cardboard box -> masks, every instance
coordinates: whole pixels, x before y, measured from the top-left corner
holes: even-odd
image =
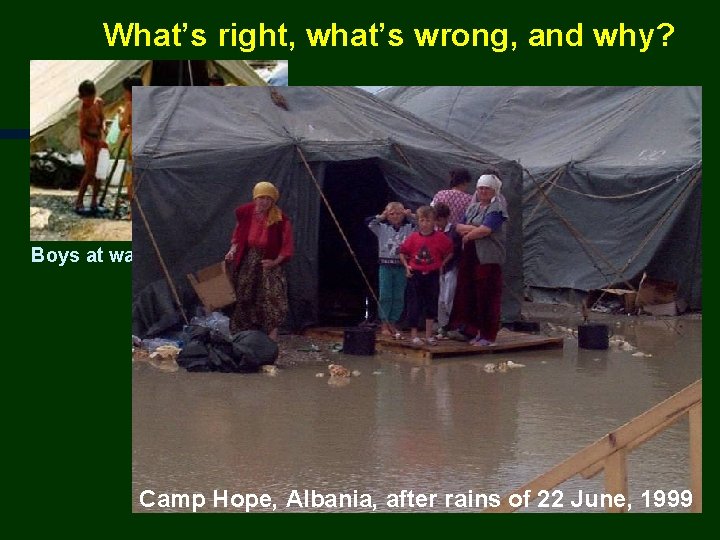
[[[603,292],[617,296],[622,300],[624,304],[624,308],[625,312],[630,313],[635,313],[637,306],[637,292],[632,290],[626,289],[601,289]]]
[[[228,264],[224,261],[222,261],[187,275],[187,277],[201,301],[207,311],[211,312],[229,305],[236,301],[235,291],[231,279]]]

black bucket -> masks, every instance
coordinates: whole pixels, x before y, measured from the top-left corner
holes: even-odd
[[[605,350],[609,348],[609,330],[607,325],[599,324],[586,324],[578,326],[578,347],[585,349]]]
[[[343,353],[353,355],[360,355],[367,356],[375,354],[375,333],[374,329],[368,328],[349,328],[344,331]]]

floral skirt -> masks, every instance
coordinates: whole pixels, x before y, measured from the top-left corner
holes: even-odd
[[[248,330],[262,330],[268,333],[282,324],[288,314],[287,284],[284,269],[282,264],[263,271],[261,263],[262,257],[262,251],[255,249],[250,249],[245,255],[234,275],[235,288],[237,301],[230,322],[230,329],[232,333]]]

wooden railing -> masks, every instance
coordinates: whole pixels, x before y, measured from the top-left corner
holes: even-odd
[[[558,465],[513,492],[502,497],[499,507],[487,508],[484,512],[512,512],[526,506],[528,501],[532,501],[542,494],[547,498],[549,491],[578,473],[587,480],[600,472],[605,471],[604,493],[610,495],[622,495],[625,501],[629,501],[627,475],[627,454],[680,419],[687,413],[689,417],[689,437],[690,489],[692,496],[691,512],[702,512],[702,378],[694,383],[585,448]],[[627,505],[612,506],[606,509],[610,512],[627,512]]]

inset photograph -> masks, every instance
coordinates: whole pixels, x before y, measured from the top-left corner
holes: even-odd
[[[258,86],[287,84],[287,61],[200,60],[30,60],[30,240],[131,240],[132,160],[132,88],[138,86]],[[284,79],[277,76],[284,69]]]

